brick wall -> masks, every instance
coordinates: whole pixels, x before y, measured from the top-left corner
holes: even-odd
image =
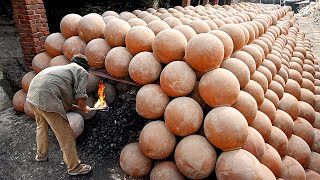
[[[12,0],[13,14],[14,19],[17,31],[20,37],[20,41],[22,50],[26,63],[30,65],[34,56],[40,53],[45,51],[44,46],[45,39],[49,35],[49,31],[46,14],[46,11],[42,0]]]

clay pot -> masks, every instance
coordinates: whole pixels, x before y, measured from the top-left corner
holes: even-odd
[[[201,98],[209,105],[212,107],[216,107],[220,106],[225,105],[231,106],[236,100],[240,92],[240,86],[238,81],[235,75],[229,71],[225,69],[221,68],[219,68],[208,72],[202,76],[200,81],[199,88]],[[249,86],[248,89],[250,89]]]
[[[129,64],[133,56],[130,53],[125,47],[114,47],[116,48],[112,48],[108,53],[105,59],[105,67],[108,73],[114,77],[119,78],[123,78],[129,75],[129,69],[128,71],[129,65]]]
[[[284,88],[285,88],[285,84],[286,84],[284,80],[280,75],[276,74],[273,79],[273,80],[277,82]]]
[[[248,128],[248,132],[249,132],[246,140],[243,146],[242,145],[242,149],[246,150],[252,154],[258,159],[261,159],[264,154],[265,148],[265,143],[263,138],[259,132],[253,128],[249,126]]]
[[[306,179],[306,177],[304,169],[299,163],[298,161],[293,158],[289,156],[285,156],[282,160],[282,170],[281,177],[284,179]]]
[[[266,60],[267,59],[274,63],[275,67],[276,65],[277,72],[280,70],[281,66],[281,59],[277,56],[273,54],[269,54],[266,56]]]
[[[51,59],[49,63],[49,65],[50,67],[55,66],[66,65],[70,63],[70,61],[66,59],[67,58],[63,55],[58,55],[60,56],[57,56]]]
[[[264,74],[259,71],[255,71],[253,75],[251,76],[251,80],[252,80],[258,83],[262,88],[265,94],[267,92],[268,88],[268,80]]]
[[[265,152],[261,159],[260,158],[260,162],[269,168],[273,173],[276,177],[280,177],[283,169],[282,168],[282,163],[281,158],[279,154],[276,150],[275,148],[274,148],[270,145],[266,143],[265,146]]]
[[[256,100],[258,108],[261,106],[264,100],[264,92],[261,86],[256,82],[252,80],[249,81],[249,82],[242,90],[248,93]]]
[[[255,72],[256,68],[255,60],[253,58],[250,54],[244,51],[236,51],[232,53],[230,57],[232,58],[236,58],[244,62],[248,67],[250,71],[251,76],[254,72]]]
[[[63,54],[62,47],[66,39],[61,33],[53,33],[48,36],[47,37],[44,44],[44,47],[46,51],[51,57],[55,57]]]
[[[49,67],[49,62],[50,62],[52,58],[48,53],[44,52],[38,54],[33,58],[32,63],[32,67],[33,71],[37,74],[43,70],[44,69],[48,67]]]
[[[75,136],[75,138],[79,137],[82,133],[84,129],[84,120],[82,116],[78,113],[74,112],[69,112],[65,115],[67,115],[67,121],[69,122],[71,129],[72,129]]]
[[[256,70],[261,73],[267,78],[268,84],[270,84],[273,78],[272,79],[272,74],[269,69],[264,66],[261,66]]]
[[[119,19],[120,18],[126,21],[127,21],[131,19],[136,18],[136,14],[135,16],[134,14],[130,12],[124,11],[125,12],[121,12],[119,15]]]
[[[320,168],[319,164],[320,160],[320,154],[316,152],[311,152],[310,158],[310,162],[308,166],[308,169],[312,170],[318,173],[320,173]]]
[[[317,180],[315,179],[320,179],[320,174],[317,173],[317,172],[307,169],[306,171],[305,169],[306,178],[307,180],[312,179]]]
[[[29,86],[32,80],[36,75],[37,74],[33,71],[31,71],[27,73],[22,77],[21,84],[21,85],[23,89],[23,91],[27,93],[29,88]]]
[[[182,61],[176,61],[169,63],[162,71],[160,75],[160,85],[164,92],[169,96],[175,97],[182,96],[186,96],[187,94],[191,93],[195,86],[196,80],[196,75],[192,68],[186,63]]]
[[[146,22],[141,19],[137,18],[133,18],[127,21],[128,23],[131,27],[138,26],[145,26],[148,24]]]
[[[150,158],[155,159],[162,159],[166,158],[172,154],[175,148],[176,144],[176,139],[174,135],[170,133],[166,127],[164,122],[159,120],[155,121],[153,121],[144,126],[144,127],[141,131],[139,138],[139,145],[141,152]]]
[[[276,109],[278,109],[279,105],[279,100],[280,102],[279,98],[275,92],[269,89],[265,92],[265,95],[264,95],[266,99],[270,100],[272,102]]]
[[[301,98],[301,89],[299,84],[297,84],[299,83],[291,79],[288,79],[288,80],[285,86],[284,90],[285,92],[290,94],[294,96],[296,99],[300,100]]]
[[[99,69],[100,68],[104,68],[105,66],[105,59],[108,53],[111,49],[111,48],[104,39],[100,38],[98,38],[93,40],[88,43],[85,49],[85,56],[87,57],[89,66],[95,68]]]
[[[233,49],[236,50],[238,50],[242,48],[245,44],[245,35],[239,26],[240,25],[232,24],[226,24],[219,27],[219,30],[221,30],[227,33],[232,39],[234,47]]]
[[[155,84],[147,84],[142,87],[138,92],[136,98],[136,110],[138,114],[145,118],[150,119],[156,119],[162,116],[163,116],[166,107],[170,100],[168,96],[162,90],[159,85]]]
[[[313,129],[313,126],[306,120],[300,117],[298,117],[294,122],[294,133],[295,135],[300,137],[301,138],[311,147],[313,142],[314,142],[315,133]]]
[[[273,91],[278,95],[278,96],[280,100],[283,96],[285,90],[282,86],[281,84],[276,81],[272,80],[270,84],[269,85],[269,89]]]
[[[146,51],[152,51],[152,46],[155,36],[153,32],[153,31],[146,27],[142,26],[135,26],[137,27],[132,27],[128,32],[125,39],[125,43],[128,50],[132,55],[135,55],[141,52]]]
[[[68,14],[62,18],[62,20],[60,22],[60,30],[62,34],[66,39],[71,37],[73,36],[77,36],[78,34],[78,30],[77,32],[79,20],[83,17],[77,14],[75,14],[71,13],[73,14]]]
[[[252,56],[255,61],[256,65],[256,69],[257,68],[262,64],[263,58],[262,60],[262,55],[258,48],[256,46],[252,45],[246,45],[242,47],[241,51],[244,51],[248,53]]]
[[[302,166],[302,167],[307,168],[310,160],[311,151],[310,148],[306,142],[301,138],[295,135],[291,135],[293,136],[289,139],[288,146],[287,155],[288,155],[297,160]]]
[[[192,27],[191,27],[187,25],[180,25],[173,28],[179,31],[184,35],[187,40],[187,42],[189,42],[191,38],[192,38],[197,35],[197,34]]]
[[[293,120],[296,120],[299,114],[300,109],[299,105],[299,101],[293,96],[291,94],[285,93],[284,92],[283,98],[280,100],[279,105],[279,109],[283,110],[291,116]]]
[[[269,118],[272,124],[275,119],[276,115],[276,108],[273,104],[269,99],[264,98],[264,100],[260,107],[259,106],[259,111],[260,111],[266,114]]]
[[[247,85],[250,79],[250,73],[249,69],[244,62],[238,59],[234,58],[230,58],[223,61],[220,67],[228,70],[234,74],[237,78],[239,82],[240,86],[240,88],[242,88]]]
[[[304,78],[302,78],[302,81],[301,88],[305,88],[309,90],[313,93],[315,93],[315,84],[314,86],[313,82],[308,79]]]
[[[262,66],[263,66],[267,68],[269,68],[267,69],[271,72],[272,76],[272,79],[274,77],[277,71],[276,67],[273,62],[267,59],[265,59],[262,64]]]
[[[252,127],[258,131],[261,134],[265,141],[267,141],[271,133],[271,129],[272,125],[270,120],[267,115],[260,111],[257,111],[257,113],[256,117],[250,125]]]
[[[320,130],[316,128],[313,128],[314,134],[314,140],[311,147],[311,150],[316,152],[319,153],[320,151]]]
[[[87,43],[96,38],[102,38],[104,34],[104,29],[106,25],[102,18],[103,17],[98,14],[94,13],[90,13],[82,17],[79,22],[77,28],[78,33],[82,40],[83,40]]]
[[[73,36],[69,38],[68,38],[63,45],[63,53],[66,58],[70,61],[75,54],[81,54],[85,55],[86,43],[78,36]]]
[[[230,151],[226,152],[223,152],[218,158],[215,171],[216,173],[217,179],[262,179],[263,175],[261,169],[260,163],[257,158],[247,151],[242,149],[238,150]]]
[[[279,75],[283,78],[286,83],[288,79],[288,73],[282,66],[279,71],[276,73]]]
[[[151,52],[141,52],[133,57],[129,64],[129,74],[132,80],[141,85],[152,83],[158,79],[162,70],[162,67],[160,62],[156,60],[156,59]]]
[[[162,161],[158,163],[157,163],[151,171],[150,176],[150,180],[161,180],[165,179],[180,180],[185,180],[185,178],[181,173],[174,162],[170,161]]]
[[[177,18],[173,17],[168,17],[162,20],[167,23],[171,28],[173,28],[179,25],[183,25],[181,21]],[[210,27],[209,28],[210,30]]]
[[[276,127],[277,127],[283,131],[287,137],[288,138],[290,138],[292,136],[294,127],[294,123],[290,115],[287,113],[279,109],[278,109],[276,113],[276,117],[272,124]]]
[[[311,123],[309,124],[313,124],[315,120],[315,112],[312,106],[305,102],[301,101],[299,101],[299,109],[300,109],[299,113],[299,117],[301,117],[305,119]]]
[[[185,50],[187,45],[187,40],[183,34],[179,31],[174,29],[165,29],[157,34],[155,37],[153,45],[153,52],[156,58],[162,63],[168,64],[169,63],[176,60],[182,60],[185,54]],[[171,39],[175,39],[175,41],[170,41],[168,40],[173,40]]]
[[[139,147],[139,143],[137,142],[132,142],[134,143],[127,144],[122,150],[120,156],[120,166],[125,173],[131,176],[136,177],[142,177],[150,173],[153,163],[152,165],[152,160],[146,156],[142,153]]]
[[[278,127],[272,126],[272,130],[269,139],[268,137],[267,143],[271,145],[272,147],[276,149],[280,156],[283,157],[286,155],[288,147],[288,139],[285,133],[280,129]]]
[[[166,29],[170,29],[170,26],[165,22],[161,20],[156,20],[149,22],[147,25],[147,27],[151,29],[154,33],[156,35],[160,32]]]
[[[194,69],[202,72],[206,72],[216,68],[220,66],[223,60],[224,56],[224,48],[223,44],[220,40],[220,39],[215,36],[211,34],[199,34],[191,39],[188,43],[186,49],[186,62]]]
[[[179,136],[185,136],[190,135],[198,131],[202,124],[203,120],[203,112],[201,107],[196,101],[189,97],[178,97],[169,102],[169,103],[166,108],[164,114],[165,124],[168,130],[172,133]]]
[[[221,106],[223,107],[218,107],[213,109],[209,112],[205,118],[204,123],[204,131],[206,136],[210,143],[222,150],[227,151],[241,148],[247,138],[248,134],[248,124],[244,116],[237,110],[231,107]],[[237,124],[235,127],[235,123]]]
[[[191,22],[188,25],[194,29],[197,34],[204,33],[206,33],[210,31],[211,29],[209,25],[205,22],[202,20],[195,20]]]
[[[125,46],[125,38],[131,27],[127,22],[121,19],[113,19],[106,24],[104,31],[104,37],[107,42],[110,46],[110,47]]]
[[[30,105],[27,101],[25,101],[24,106],[23,108],[26,115],[32,119],[35,120],[35,116],[33,111]]]
[[[309,79],[311,82],[315,83],[315,80],[314,75],[311,74],[311,73],[304,71],[303,70],[302,77],[303,78]]]
[[[210,31],[209,33],[214,35],[220,39],[223,44],[224,48],[224,59],[225,59],[229,58],[233,51],[233,43],[232,39],[226,32],[219,30],[212,30],[214,31]]]
[[[272,171],[266,166],[264,164],[260,164],[261,166],[261,170],[263,175],[263,179],[276,180],[276,178]]]
[[[187,177],[193,179],[202,179],[207,177],[211,174],[215,167],[217,156],[215,149],[207,140],[205,137],[198,135],[191,135],[183,138],[177,145],[174,155],[175,161],[180,172]]]
[[[315,120],[313,124],[312,124],[314,128],[320,129],[320,113],[319,112],[315,112]]]
[[[248,93],[244,91],[240,91],[239,95],[236,101],[233,105],[232,107],[236,109],[240,112],[242,113],[242,114],[246,119],[249,125],[250,125],[255,118],[257,113],[257,108],[258,110],[257,104],[254,98]]]
[[[90,94],[96,92],[97,92],[98,88],[98,85],[101,79],[100,77],[93,74],[89,73],[87,82],[88,82],[86,90],[87,93]]]

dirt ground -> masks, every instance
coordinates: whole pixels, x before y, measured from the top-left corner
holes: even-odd
[[[35,124],[33,120],[28,117],[23,113],[17,112],[10,108],[0,113],[0,179],[10,180],[13,179],[46,179],[50,180],[79,179],[92,179],[96,180],[105,179],[109,180],[135,179],[125,175],[119,166],[118,157],[119,159],[119,151],[108,154],[102,151],[99,157],[99,147],[90,146],[86,138],[80,138],[77,143],[78,147],[78,154],[82,162],[93,165],[93,170],[89,175],[74,177],[67,176],[65,164],[63,163],[62,156],[58,143],[50,129],[49,134],[49,161],[39,163],[34,161],[35,153]],[[9,87],[8,82],[4,77],[2,72],[5,64],[9,64],[14,60],[18,61],[22,57],[21,50],[19,47],[18,38],[15,33],[14,26],[9,22],[1,20],[0,27],[0,83],[12,99],[15,90]],[[298,17],[298,22],[300,26],[301,30],[312,43],[314,55],[320,60],[320,23],[314,23],[312,18],[304,17]],[[86,147],[95,148],[95,154],[89,155]],[[85,126],[85,128],[92,127],[94,123],[89,126]]]

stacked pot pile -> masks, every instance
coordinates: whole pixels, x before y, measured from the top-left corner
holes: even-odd
[[[61,33],[54,33],[47,38],[45,46],[46,52],[38,54],[33,61],[33,76],[48,66],[67,64],[74,54],[83,53],[89,60],[90,66],[97,69],[105,69],[111,76],[132,80],[142,86],[136,97],[136,110],[142,117],[152,120],[141,131],[139,141],[128,144],[123,149],[120,156],[120,165],[127,174],[138,177],[150,175],[151,179],[202,179],[213,175],[220,179],[303,179],[320,176],[319,121],[319,93],[320,75],[318,61],[312,54],[310,42],[300,30],[291,7],[245,3],[228,6],[210,5],[152,9],[118,13],[109,10],[101,15],[92,13],[82,17],[75,14],[69,14],[63,18],[60,25]],[[94,92],[99,81],[98,77],[92,77],[89,81],[88,91]],[[25,99],[25,94],[16,93],[17,102]],[[21,103],[14,102],[16,109],[22,111]]]

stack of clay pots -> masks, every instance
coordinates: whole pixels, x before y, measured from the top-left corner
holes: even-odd
[[[162,179],[201,179],[209,177],[220,179],[316,179],[320,177],[320,146],[319,141],[320,113],[320,75],[318,61],[312,54],[310,42],[300,30],[290,6],[284,6],[244,3],[227,6],[209,5],[152,9],[117,13],[113,11],[107,11],[101,15],[93,13],[82,17],[75,14],[69,14],[62,19],[60,28],[61,32],[50,35],[46,42],[46,52],[36,55],[33,64],[34,75],[50,65],[67,64],[73,55],[79,53],[86,55],[92,68],[101,69],[114,77],[133,81],[141,85],[136,97],[136,109],[139,115],[151,121],[142,129],[138,142],[132,142],[124,147],[120,156],[120,165],[124,172],[131,176],[140,177],[149,175],[151,180]],[[94,89],[98,80],[87,87]]]

